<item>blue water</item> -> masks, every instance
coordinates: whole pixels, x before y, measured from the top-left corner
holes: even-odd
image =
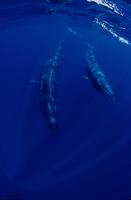
[[[0,3],[0,199],[25,200],[41,199],[68,200],[72,199],[105,200],[131,200],[131,85],[131,7],[130,0],[112,0],[121,12],[117,13],[109,8],[96,3],[77,0],[72,3],[64,4],[54,4],[42,1],[22,1],[19,3],[15,0],[10,1],[1,0]],[[50,129],[46,118],[41,111],[39,99],[39,79],[41,72],[41,68],[55,51],[58,44],[61,39],[65,39],[61,53],[58,74],[58,115],[59,128],[56,136],[53,135]],[[111,85],[115,95],[115,101],[111,102],[94,88],[90,81],[83,78],[85,75],[85,52],[87,42],[93,46],[96,58]],[[77,35],[68,31],[69,26]],[[105,25],[103,29],[102,24]]]

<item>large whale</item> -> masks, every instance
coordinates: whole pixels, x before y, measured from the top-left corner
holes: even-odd
[[[42,111],[47,118],[48,120],[49,126],[53,133],[56,133],[58,127],[57,112],[57,94],[58,90],[57,83],[57,76],[59,61],[60,54],[62,47],[63,40],[61,41],[60,41],[54,55],[50,58],[44,66],[42,71],[40,83],[40,103]]]

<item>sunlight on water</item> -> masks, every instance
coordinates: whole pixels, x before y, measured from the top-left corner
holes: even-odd
[[[116,13],[122,16],[125,14],[116,6],[116,4],[110,1],[104,0],[85,0],[88,2],[94,2],[98,4],[102,5],[112,10]]]
[[[104,22],[99,20],[97,17],[95,20],[95,22],[99,25],[104,29],[109,32],[112,36],[116,38],[121,42],[127,45],[131,45],[129,41],[126,39],[120,36],[114,32],[112,28],[108,28],[107,25],[107,23],[109,27],[109,25],[112,26],[110,24],[105,22],[104,20]]]

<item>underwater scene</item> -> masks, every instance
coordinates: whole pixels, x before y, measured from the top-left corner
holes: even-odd
[[[0,3],[0,200],[85,200],[131,200],[131,0],[24,0],[20,1],[16,0],[1,0]]]

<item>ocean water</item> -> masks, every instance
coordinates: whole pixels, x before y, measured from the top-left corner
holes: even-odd
[[[81,199],[96,200],[131,200],[131,79],[131,4],[130,0],[114,0],[110,1],[86,0],[77,0],[54,3],[50,1],[34,0],[23,1],[11,0],[1,0],[0,3],[0,200],[31,200],[35,199],[44,200],[50,199],[59,200]],[[57,101],[58,119],[58,128],[55,136],[48,122],[49,115],[43,115],[43,111],[40,105],[40,90],[41,72],[43,67],[55,53],[60,40],[64,40],[59,57],[59,63],[57,67],[57,79],[56,83],[58,90],[55,96]],[[114,101],[110,101],[106,95],[104,95],[95,88],[86,71],[87,65],[85,61],[85,53],[92,48],[95,61],[92,66],[99,65],[105,75],[114,93]],[[92,58],[88,57],[89,62]]]

